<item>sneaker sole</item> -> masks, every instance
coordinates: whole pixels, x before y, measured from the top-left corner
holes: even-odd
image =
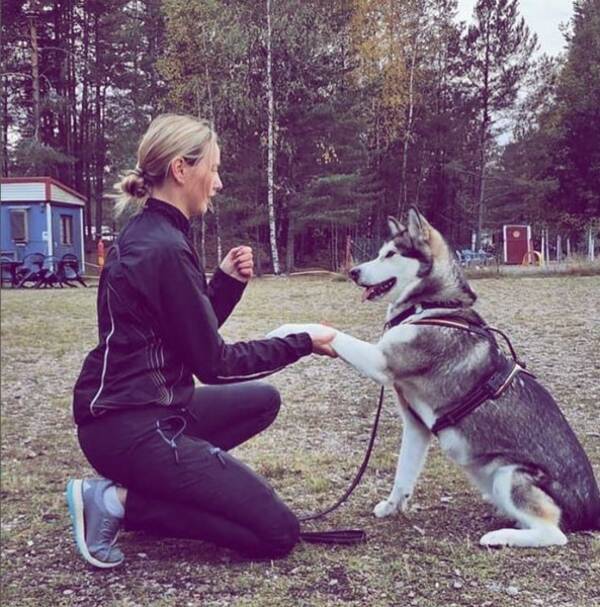
[[[85,529],[83,499],[83,481],[80,479],[68,480],[66,493],[66,497],[72,524],[73,533],[78,550],[87,562],[96,567],[101,568],[113,568],[122,564],[124,559],[114,562],[107,562],[101,561],[93,557],[89,551],[85,539]]]

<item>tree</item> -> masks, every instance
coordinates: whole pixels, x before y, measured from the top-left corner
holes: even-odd
[[[469,78],[480,115],[478,148],[479,160],[477,184],[476,222],[476,248],[480,248],[485,209],[485,196],[486,170],[489,148],[493,135],[493,127],[502,113],[513,107],[521,84],[530,69],[531,57],[537,46],[537,36],[531,34],[523,18],[519,18],[518,9],[518,0],[478,0],[474,12],[475,23],[469,27],[466,38],[469,67]]]
[[[600,216],[600,10],[600,0],[576,0],[574,4],[574,14],[572,22],[572,34],[568,37],[569,47],[564,68],[560,74],[557,95],[557,102],[560,114],[560,132],[556,157],[557,175],[560,185],[558,195],[560,207],[573,213],[590,217]]]
[[[271,14],[271,0],[266,0],[266,33],[267,61],[266,78],[268,127],[267,128],[268,134],[267,155],[268,153],[267,168],[267,180],[269,225],[270,243],[274,274],[280,274],[279,257],[277,246],[277,232],[274,201],[274,176],[273,172],[274,164],[274,131],[275,125],[274,102],[273,84],[272,75],[272,37]]]

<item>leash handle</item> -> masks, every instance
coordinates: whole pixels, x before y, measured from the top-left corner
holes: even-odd
[[[352,545],[358,543],[364,543],[366,540],[366,533],[360,529],[342,529],[338,530],[334,530],[309,532],[304,531],[299,534],[302,540],[308,543],[316,543]]]

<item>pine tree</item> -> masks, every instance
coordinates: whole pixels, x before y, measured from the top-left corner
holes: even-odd
[[[528,72],[532,55],[537,45],[537,36],[531,34],[524,20],[518,13],[518,0],[478,0],[474,12],[475,23],[469,27],[466,39],[468,58],[470,62],[470,81],[480,114],[478,150],[479,154],[476,211],[477,216],[476,231],[476,248],[480,248],[485,209],[486,166],[489,160],[489,150],[493,135],[493,127],[498,118],[500,112],[513,107],[520,86]]]

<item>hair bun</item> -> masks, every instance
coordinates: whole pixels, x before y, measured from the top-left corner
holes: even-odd
[[[123,178],[120,183],[120,186],[123,192],[135,198],[143,198],[149,195],[149,190],[148,185],[144,177],[143,172],[137,167]]]

